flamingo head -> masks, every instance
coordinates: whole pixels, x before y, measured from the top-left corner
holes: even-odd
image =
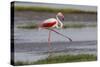
[[[62,18],[60,19],[64,21],[64,15],[60,12],[58,12],[57,15],[59,18]]]

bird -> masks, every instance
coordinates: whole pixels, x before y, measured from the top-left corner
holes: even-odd
[[[51,32],[54,32],[66,38],[71,42],[72,42],[72,39],[67,36],[62,34],[55,30],[54,31],[55,28],[59,29],[63,29],[63,25],[65,25],[61,22],[64,21],[64,16],[62,12],[58,12],[55,17],[56,18],[50,18],[45,20],[39,24],[39,31],[42,27],[42,29],[46,29],[49,30],[48,41],[49,52],[50,54],[52,49],[51,46]]]

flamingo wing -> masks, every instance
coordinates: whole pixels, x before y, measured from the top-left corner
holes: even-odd
[[[42,27],[52,27],[57,24],[57,20],[53,18],[45,20],[42,24]]]

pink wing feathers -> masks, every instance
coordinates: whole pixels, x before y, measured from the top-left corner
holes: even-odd
[[[49,27],[48,28],[52,27],[58,23],[58,22],[55,18],[51,18],[46,20],[41,24],[41,27],[47,27],[45,28]]]

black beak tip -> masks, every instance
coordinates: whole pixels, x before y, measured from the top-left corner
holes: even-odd
[[[64,17],[62,20],[64,21]]]

